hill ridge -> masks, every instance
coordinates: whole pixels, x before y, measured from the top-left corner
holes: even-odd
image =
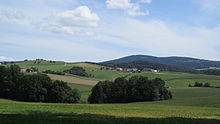
[[[147,61],[147,62],[163,64],[171,66],[183,67],[188,68],[195,69],[199,69],[213,67],[220,67],[220,61],[216,61],[201,59],[189,57],[180,57],[176,56],[164,57],[159,57],[147,55],[129,55],[131,56],[127,56],[120,58],[108,61],[102,62],[100,63],[104,64],[109,63],[127,63],[137,61]]]

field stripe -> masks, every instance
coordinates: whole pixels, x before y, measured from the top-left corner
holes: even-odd
[[[60,80],[70,83],[81,84],[90,85],[94,86],[93,85],[97,84],[98,81],[90,80],[83,79],[71,76],[64,76],[51,74],[47,74],[51,79],[56,80]]]

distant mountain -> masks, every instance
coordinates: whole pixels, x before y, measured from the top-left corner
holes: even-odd
[[[208,60],[200,59],[185,57],[159,57],[143,55],[131,55],[133,56],[129,56],[117,59],[104,62],[102,62],[102,64],[106,64],[113,63],[113,64],[126,63],[138,61],[144,61],[152,63],[156,63],[163,64],[171,66],[181,67],[195,69],[199,69],[213,67],[220,67],[220,61],[212,61]]]

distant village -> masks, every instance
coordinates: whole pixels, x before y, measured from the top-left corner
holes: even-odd
[[[121,68],[119,67],[115,69],[118,71],[122,71],[132,73],[144,72],[148,72],[157,73],[161,71],[150,68],[144,68],[141,70],[137,68]]]

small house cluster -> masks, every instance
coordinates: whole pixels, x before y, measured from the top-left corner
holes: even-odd
[[[131,73],[143,72],[147,72],[158,73],[159,71],[160,70],[156,70],[151,68],[145,68],[141,70],[137,68],[121,68],[119,67],[115,69],[118,71],[123,71]]]

